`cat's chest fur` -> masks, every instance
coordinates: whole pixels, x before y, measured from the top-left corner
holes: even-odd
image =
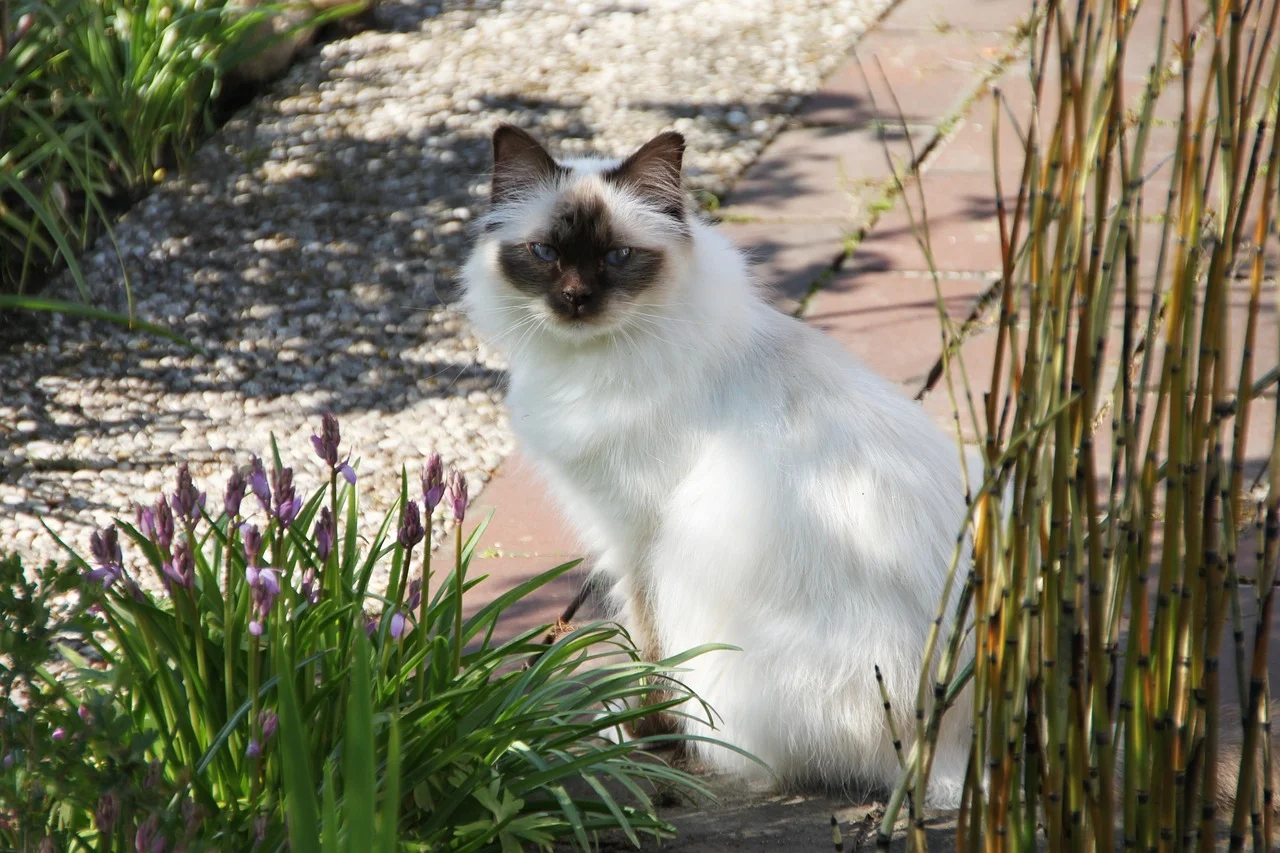
[[[640,530],[654,525],[664,499],[679,482],[697,445],[697,436],[710,426],[716,414],[708,408],[706,395],[692,394],[672,383],[637,377],[631,371],[611,371],[608,363],[576,365],[571,378],[565,368],[541,363],[513,373],[508,400],[513,426],[527,453],[541,466],[569,502],[591,501],[593,514],[609,516],[638,535]]]

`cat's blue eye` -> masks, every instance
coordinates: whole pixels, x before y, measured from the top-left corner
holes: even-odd
[[[605,256],[605,261],[609,266],[619,267],[624,265],[631,259],[632,249],[625,247],[618,247],[610,250]]]
[[[559,257],[558,251],[553,247],[547,244],[538,242],[533,242],[528,245],[531,253],[540,260],[544,262],[551,263],[557,261]]]

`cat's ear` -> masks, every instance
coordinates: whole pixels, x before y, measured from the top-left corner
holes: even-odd
[[[498,126],[492,137],[493,153],[493,171],[491,183],[491,204],[496,206],[515,198],[525,191],[553,179],[562,169],[542,146],[529,134],[516,126],[504,123]]]
[[[684,195],[682,185],[682,164],[685,147],[685,139],[679,132],[667,131],[653,138],[605,176],[607,180],[628,188],[655,204],[664,212],[678,219],[684,219]]]

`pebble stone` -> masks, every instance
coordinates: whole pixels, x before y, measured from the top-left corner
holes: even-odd
[[[567,156],[623,153],[672,126],[688,137],[687,171],[691,189],[720,196],[882,11],[888,0],[527,0],[452,2],[383,0],[375,29],[324,45],[233,118],[114,228],[119,257],[105,239],[82,262],[97,304],[135,313],[187,336],[203,353],[104,324],[54,317],[9,336],[0,353],[0,550],[18,550],[30,565],[63,555],[43,525],[85,553],[90,530],[171,488],[176,467],[184,461],[216,507],[227,475],[255,454],[268,455],[272,438],[308,492],[324,475],[308,441],[325,410],[340,417],[344,445],[359,466],[366,535],[373,532],[397,494],[402,464],[413,478],[433,449],[465,472],[474,497],[515,444],[502,400],[503,361],[476,340],[452,303],[454,282],[474,216],[484,208],[490,132],[500,120],[522,124]],[[71,295],[71,282],[62,279],[49,295]],[[447,530],[438,516],[432,537],[438,545]]]

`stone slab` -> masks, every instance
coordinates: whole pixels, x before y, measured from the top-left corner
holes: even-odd
[[[922,152],[935,131],[929,126],[890,124],[847,128],[825,127],[799,128],[783,132],[730,191],[720,215],[730,219],[801,221],[828,219],[860,228],[868,216],[868,206],[884,194],[884,186],[896,169],[900,175],[911,165],[914,152]]]
[[[828,286],[815,296],[805,320],[832,336],[874,370],[892,380],[905,385],[914,394],[941,350],[941,327],[934,284],[928,276],[888,272],[864,273],[843,269],[833,277]],[[979,277],[940,280],[939,285],[947,314],[955,321],[961,321],[968,315],[975,300],[989,285],[989,281]]]
[[[931,266],[916,234],[923,236],[922,223],[927,219],[933,265],[939,270],[951,272],[985,272],[1000,269],[1000,241],[993,179],[990,175],[951,173],[933,175],[926,173],[922,181],[924,201],[923,206],[915,180],[907,183],[905,193],[876,223],[859,244],[846,265],[852,270],[862,272],[898,270],[927,270]]]
[[[719,229],[745,251],[759,281],[772,295],[774,303],[782,310],[791,312],[808,293],[813,283],[830,271],[845,242],[853,233],[853,225],[832,220],[819,220],[812,222],[738,222],[722,224]]]
[[[909,122],[936,124],[954,113],[1006,50],[1008,39],[1000,34],[927,30],[874,30],[858,43],[854,58],[834,73],[796,115],[803,124],[815,125],[861,126],[873,122]]]

